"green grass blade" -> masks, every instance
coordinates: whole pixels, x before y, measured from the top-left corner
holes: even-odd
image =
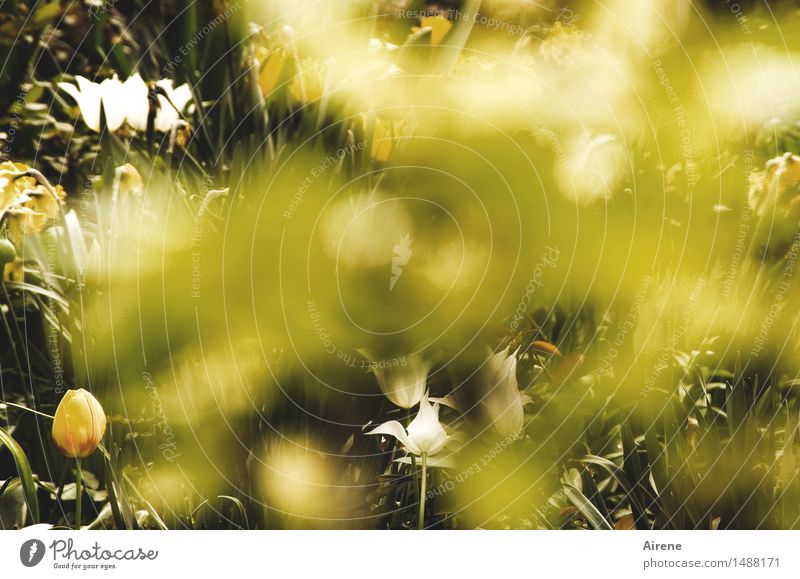
[[[582,492],[574,486],[568,483],[563,483],[563,488],[567,497],[570,501],[584,516],[592,527],[597,530],[614,530],[609,523],[597,509],[588,498],[584,496]]]
[[[589,468],[584,468],[581,472],[581,477],[582,487],[586,490],[586,495],[598,511],[609,523],[613,525],[613,521],[611,516],[603,499],[602,493],[600,492]]]
[[[645,510],[639,508],[638,504],[646,504],[654,501],[648,500],[650,496],[646,488],[648,478],[643,467],[639,453],[639,448],[636,442],[629,422],[625,422],[621,429],[621,434],[623,450],[623,469],[627,478],[632,484],[632,494],[636,494],[639,501],[630,501],[636,529],[650,529]]]
[[[39,507],[35,484],[32,471],[28,460],[23,450],[10,434],[2,428],[0,428],[0,442],[8,448],[14,458],[21,481],[23,490],[30,514],[34,524],[38,523],[40,519]]]
[[[461,17],[454,25],[447,35],[446,43],[439,47],[433,59],[433,65],[431,68],[434,73],[446,73],[453,67],[467,42],[472,30],[481,5],[481,0],[466,0],[461,10]]]

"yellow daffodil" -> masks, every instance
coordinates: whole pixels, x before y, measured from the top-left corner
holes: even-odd
[[[42,231],[50,220],[55,219],[58,215],[66,193],[60,185],[55,186],[50,190],[38,181],[35,177],[25,174],[30,168],[25,164],[8,161],[0,164],[0,220],[7,214],[9,237],[16,247],[20,247],[23,241],[24,236],[38,233]]]
[[[4,264],[3,268],[2,279],[3,282],[13,281],[14,282],[24,282],[24,269],[22,260],[18,258],[18,257]]]

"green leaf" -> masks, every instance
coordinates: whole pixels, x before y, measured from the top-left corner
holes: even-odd
[[[136,519],[134,513],[127,496],[124,490],[124,486],[120,484],[116,475],[112,462],[112,455],[104,448],[100,449],[104,456],[104,467],[112,514],[117,529],[137,529]],[[115,456],[119,456],[118,448],[114,448]]]
[[[51,21],[62,13],[60,2],[56,1],[40,5],[35,11],[33,15],[33,22],[35,26],[40,28]]]
[[[623,449],[623,469],[627,478],[632,484],[632,493],[637,495],[641,504],[654,503],[646,489],[648,478],[644,470],[639,453],[639,448],[636,442],[629,423],[626,421],[621,428],[621,434]],[[631,508],[636,528],[640,530],[649,528],[645,510],[638,507],[637,502],[631,500]]]
[[[578,462],[586,464],[591,464],[602,468],[608,472],[617,482],[621,486],[630,502],[641,512],[645,512],[645,508],[635,493],[622,468],[615,463],[605,458],[594,455],[587,455],[577,460]]]
[[[566,495],[570,501],[584,516],[592,527],[597,530],[614,530],[609,523],[596,508],[589,499],[584,496],[579,489],[568,483],[563,483],[563,488]]]
[[[8,448],[14,459],[21,481],[29,512],[34,523],[38,523],[40,519],[39,507],[35,484],[32,471],[27,457],[22,449],[10,434],[2,428],[0,428],[0,442]]]
[[[481,5],[481,0],[466,0],[461,9],[461,16],[447,35],[446,43],[438,47],[434,57],[434,61],[431,70],[435,73],[446,73],[450,71],[461,53],[469,38]]]
[[[581,479],[582,487],[585,491],[586,495],[601,515],[611,524],[613,524],[611,516],[604,501],[601,493],[597,486],[592,474],[589,468],[585,468],[581,470]]]

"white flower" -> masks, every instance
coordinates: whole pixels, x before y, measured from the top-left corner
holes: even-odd
[[[84,121],[90,129],[100,133],[101,127],[101,105],[105,116],[105,124],[109,131],[116,131],[125,121],[127,106],[123,85],[115,75],[111,78],[106,79],[99,83],[95,83],[82,76],[75,76],[78,85],[62,82],[57,85],[74,98],[80,109]]]
[[[154,84],[164,90],[169,100],[165,99],[162,95],[158,95],[159,108],[155,118],[155,131],[166,132],[170,131],[175,124],[181,121],[181,115],[192,97],[192,93],[187,83],[174,88],[172,79],[161,79]]]
[[[100,85],[92,82],[82,76],[75,76],[77,86],[72,84],[63,82],[58,83],[58,87],[62,89],[70,95],[75,100],[79,107],[85,123],[92,129],[99,132],[101,99]]]
[[[522,431],[524,418],[524,404],[530,401],[528,397],[520,394],[516,374],[517,361],[516,353],[510,354],[508,349],[492,355],[486,360],[479,371],[478,382],[484,388],[485,392],[481,401],[481,405],[487,418],[501,436],[516,436]]]
[[[138,131],[145,131],[147,127],[149,104],[148,98],[149,90],[146,84],[138,73],[132,75],[125,81],[124,85],[129,105],[126,118],[129,126]]]
[[[104,112],[106,128],[111,131],[115,131],[126,122],[133,130],[146,131],[149,111],[149,88],[138,73],[128,78],[124,83],[120,82],[116,75],[99,83],[92,82],[81,76],[75,76],[77,85],[63,82],[57,85],[75,99],[81,111],[82,117],[89,128],[97,132],[101,130],[100,115],[101,105]],[[176,123],[181,122],[181,116],[192,97],[191,90],[186,83],[174,89],[172,79],[161,79],[154,84],[164,92],[157,96],[159,107],[154,120],[154,130],[168,133]]]
[[[389,421],[368,432],[369,435],[380,434],[395,436],[412,454],[431,456],[441,451],[450,438],[438,420],[439,404],[430,405],[427,395],[423,395],[420,401],[420,407],[419,411],[407,430],[397,421]]]
[[[359,351],[372,362],[372,367],[380,389],[392,403],[402,408],[411,408],[420,402],[426,389],[427,376],[432,364],[417,355],[405,357],[405,364],[395,364],[393,359],[392,364],[382,364],[380,359],[365,350]]]
[[[175,124],[181,122],[181,115],[192,97],[191,91],[187,83],[173,89],[173,81],[169,79],[161,79],[154,84],[166,94],[167,98],[160,93],[157,97],[159,106],[154,121],[154,130],[161,132],[169,132]],[[124,84],[127,98],[129,103],[127,118],[128,124],[135,130],[146,131],[149,111],[149,90],[146,84],[138,73],[128,78]]]

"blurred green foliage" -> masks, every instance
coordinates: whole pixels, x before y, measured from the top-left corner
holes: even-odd
[[[486,0],[470,22],[478,3],[239,2],[13,3],[0,19],[3,156],[39,169],[38,184],[61,183],[68,193],[65,207],[16,243],[17,257],[3,275],[0,425],[19,443],[22,455],[0,451],[0,522],[7,527],[32,523],[29,481],[15,457],[27,457],[42,521],[68,527],[75,494],[71,463],[56,455],[49,440],[48,419],[65,387],[87,387],[104,404],[110,424],[103,451],[85,462],[85,526],[113,528],[416,528],[421,468],[393,439],[365,435],[366,428],[393,419],[407,426],[414,413],[393,407],[377,386],[372,364],[405,365],[413,355],[432,361],[426,385],[433,397],[447,398],[438,415],[449,431],[448,468],[429,468],[424,524],[433,528],[797,528],[800,523],[797,451],[797,292],[792,278],[799,248],[800,102],[797,98],[798,13],[791,4],[734,13],[724,2],[698,6],[572,2],[562,6]],[[136,72],[150,83],[166,77],[192,88],[192,104],[171,131],[90,131],[58,83],[81,75],[95,81]],[[481,412],[492,388],[479,378],[488,353],[507,349],[516,359],[515,379],[525,400],[524,428],[503,438]],[[442,39],[432,33],[436,16],[450,21]],[[15,218],[3,219],[0,229],[10,237]]]

